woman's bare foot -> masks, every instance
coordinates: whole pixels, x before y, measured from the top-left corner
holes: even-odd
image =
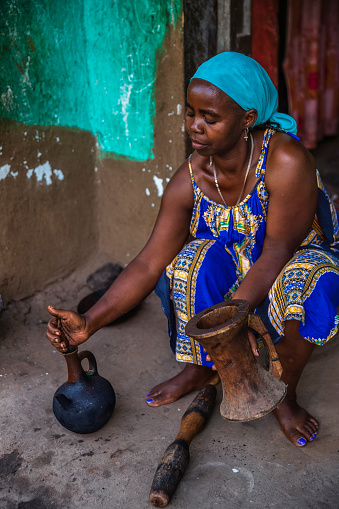
[[[299,334],[299,322],[295,320],[290,320],[285,322],[285,336],[283,340],[275,346],[283,368],[283,373],[281,378],[287,386],[287,394],[284,400],[273,411],[283,432],[290,441],[296,446],[300,447],[304,446],[311,441],[317,436],[319,425],[318,421],[297,404],[296,390],[300,377],[307,362],[311,355],[315,345],[307,341]]]
[[[314,418],[305,410],[298,405],[295,399],[291,399],[287,396],[278,407],[273,410],[273,412],[282,430],[288,439],[296,446],[301,447],[306,445],[308,441],[312,441],[317,435],[319,427],[318,421]]]
[[[200,389],[208,384],[216,385],[220,380],[219,375],[209,367],[192,364],[186,364],[184,369],[179,374],[155,387],[149,392],[145,398],[148,405],[154,407],[155,407],[171,403],[188,393]]]

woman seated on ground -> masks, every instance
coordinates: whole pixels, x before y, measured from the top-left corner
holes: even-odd
[[[230,298],[245,299],[264,321],[273,339],[284,370],[282,378],[287,385],[287,396],[273,412],[285,434],[295,446],[303,446],[317,436],[319,424],[317,420],[297,404],[296,386],[315,345],[322,345],[337,333],[338,324],[336,308],[339,304],[339,252],[337,215],[325,192],[311,155],[297,139],[295,121],[288,115],[277,113],[277,92],[264,69],[252,59],[241,54],[228,52],[217,55],[200,66],[190,83],[187,95],[186,128],[195,152],[178,169],[165,190],[156,224],[149,240],[137,257],[126,267],[103,297],[84,315],[48,307],[53,316],[48,325],[47,337],[59,351],[65,351],[67,344],[80,345],[100,328],[113,321],[139,303],[156,287],[170,318],[170,311],[174,309],[176,321],[171,320],[172,336],[177,360],[185,363],[184,369],[173,378],[153,388],[145,398],[149,406],[168,404],[208,383],[218,383],[218,375],[211,369],[212,363],[200,345],[185,335],[185,325],[191,317],[210,306]],[[253,351],[258,356],[255,338],[249,333]],[[189,232],[194,239],[186,244]]]

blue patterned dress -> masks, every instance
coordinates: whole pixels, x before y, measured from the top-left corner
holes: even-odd
[[[190,157],[188,162],[194,193],[194,205],[190,228],[190,233],[194,239],[186,245],[166,270],[166,274],[159,283],[156,292],[162,299],[163,307],[169,319],[169,331],[172,338],[171,344],[178,361],[207,365],[212,365],[206,359],[206,354],[200,345],[185,334],[185,326],[191,317],[210,306],[232,297],[250,268],[261,254],[266,231],[266,218],[269,198],[265,183],[266,160],[270,139],[276,130],[266,129],[256,171],[257,183],[241,203],[232,207],[226,207],[209,199],[195,183]],[[339,304],[339,231],[337,214],[326,193],[318,173],[318,209],[310,231],[298,250],[279,275],[265,300],[256,310],[268,328],[273,341],[277,343],[284,334],[284,321],[294,319],[300,321],[299,332],[305,339],[318,345],[324,344],[337,332],[339,319],[336,308]],[[170,308],[166,302],[164,289],[166,285],[170,288]]]

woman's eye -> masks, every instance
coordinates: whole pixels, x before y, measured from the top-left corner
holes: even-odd
[[[190,117],[193,117],[194,115],[194,113],[192,111],[186,110],[186,115]]]
[[[206,123],[211,125],[216,123],[216,121],[214,120],[209,120],[205,118]]]

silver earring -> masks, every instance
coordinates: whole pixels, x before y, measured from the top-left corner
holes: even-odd
[[[248,139],[248,136],[249,128],[245,128],[245,131],[244,138],[246,141],[247,143]]]

